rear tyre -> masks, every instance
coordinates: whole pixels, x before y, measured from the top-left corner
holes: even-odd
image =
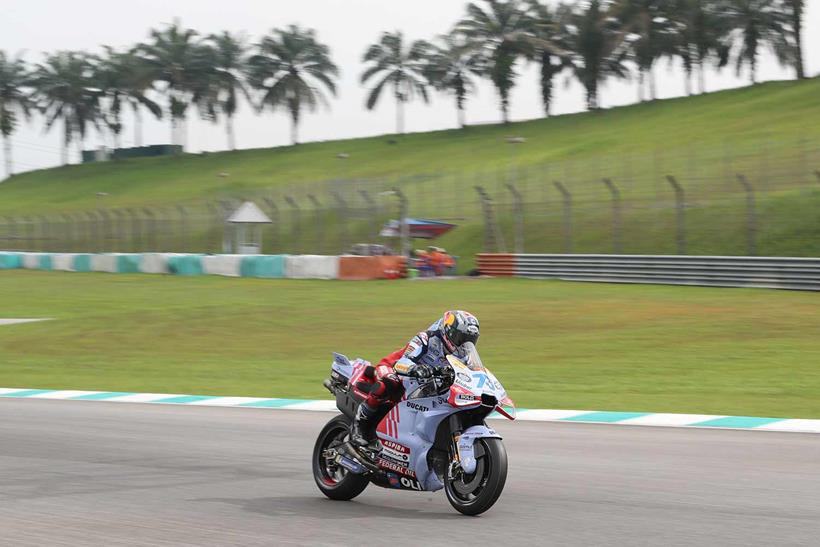
[[[350,421],[345,415],[339,415],[330,420],[324,427],[318,437],[314,448],[312,460],[314,479],[320,491],[330,499],[339,500],[350,500],[359,495],[369,484],[368,479],[352,473],[324,457],[323,451],[341,446],[347,440],[349,433]]]
[[[475,454],[477,462],[475,473],[468,475],[459,472],[455,477],[448,477],[445,481],[445,492],[448,500],[455,509],[463,514],[473,516],[481,514],[491,508],[498,499],[502,492],[506,481],[508,465],[506,451],[500,439],[494,438],[481,438],[475,442]]]

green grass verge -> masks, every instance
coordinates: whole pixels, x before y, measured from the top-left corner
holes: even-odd
[[[820,300],[813,294],[768,290],[622,286],[523,280],[485,280],[369,282],[332,282],[148,276],[18,271],[0,272],[0,317],[52,317],[53,321],[0,327],[0,386],[312,398],[327,397],[320,383],[327,376],[331,350],[374,360],[399,346],[447,308],[461,307],[474,311],[482,321],[481,354],[521,407],[536,407],[728,414],[820,418]]]

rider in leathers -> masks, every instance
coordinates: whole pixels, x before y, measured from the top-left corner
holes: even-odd
[[[465,311],[454,310],[448,311],[425,331],[420,332],[404,347],[383,358],[370,377],[362,379],[367,385],[368,392],[359,391],[366,397],[358,408],[351,428],[350,443],[356,453],[361,454],[358,449],[365,448],[372,450],[378,450],[375,431],[378,421],[402,398],[404,389],[400,376],[408,376],[423,380],[433,376],[433,368],[446,364],[446,355],[456,353],[460,347],[467,342],[477,343],[479,335],[479,323],[475,316]]]

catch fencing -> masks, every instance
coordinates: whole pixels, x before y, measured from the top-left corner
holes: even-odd
[[[478,265],[481,274],[495,276],[510,276],[543,279],[551,278],[572,281],[584,281],[618,283],[632,283],[766,288],[820,291],[820,259],[787,257],[680,256],[619,255],[512,254],[479,254]]]
[[[444,220],[458,226],[436,243],[456,254],[473,256],[476,252],[743,255],[817,256],[820,248],[816,232],[804,229],[820,206],[820,143],[815,134],[773,139],[766,137],[746,146],[703,144],[632,154],[627,150],[608,156],[532,163],[533,156],[548,158],[551,150],[535,141],[516,144],[497,143],[509,150],[509,156],[493,170],[419,173],[411,176],[349,178],[347,168],[367,170],[354,155],[340,162],[339,177],[320,181],[300,181],[269,188],[256,188],[231,179],[229,172],[212,199],[155,205],[129,205],[124,197],[99,191],[93,208],[78,210],[52,204],[46,210],[17,212],[0,202],[0,248],[7,250],[88,253],[216,253],[225,252],[225,220],[245,200],[254,201],[273,221],[264,227],[261,253],[338,255],[348,252],[354,243],[375,243],[385,222],[405,216]],[[398,251],[398,241],[389,243]]]

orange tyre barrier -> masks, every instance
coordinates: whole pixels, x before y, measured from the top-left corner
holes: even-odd
[[[515,255],[511,254],[498,254],[482,253],[477,256],[477,260],[479,272],[483,275],[498,276],[514,276],[516,272],[516,264]]]
[[[341,256],[339,260],[339,279],[349,280],[390,279],[394,279],[406,276],[406,261],[405,257],[399,256]]]

